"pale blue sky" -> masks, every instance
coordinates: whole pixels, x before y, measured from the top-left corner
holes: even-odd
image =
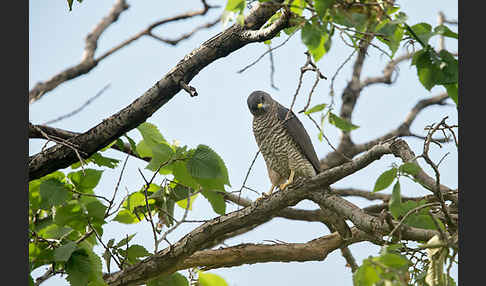
[[[259,89],[270,93],[284,105],[289,106],[297,86],[299,69],[305,62],[304,47],[297,34],[286,45],[275,51],[275,83],[279,91],[270,88],[268,56],[242,74],[235,73],[266,51],[264,44],[251,44],[213,63],[201,71],[190,83],[200,95],[191,99],[186,92],[181,92],[147,120],[157,126],[165,138],[192,147],[202,144],[208,145],[219,153],[227,165],[232,186],[228,191],[239,190],[257,147],[251,129],[251,115],[247,109],[246,98],[251,91]],[[203,31],[174,47],[163,44],[149,37],[142,38],[103,61],[88,74],[63,84],[29,107],[29,120],[35,124],[41,124],[76,109],[110,82],[112,87],[79,114],[52,125],[76,132],[84,132],[129,104],[147,90],[188,53],[223,28],[219,25]],[[62,70],[80,61],[84,46],[84,38],[108,11],[114,2],[87,0],[80,4],[75,1],[72,13],[68,11],[66,1],[29,1],[29,90],[36,82],[45,80]],[[397,126],[418,100],[443,92],[441,87],[434,87],[430,93],[418,83],[415,67],[405,63],[400,65],[400,77],[394,86],[375,86],[364,90],[353,115],[353,123],[360,126],[351,136],[357,144],[384,134]],[[225,277],[230,286],[263,285],[352,285],[351,273],[339,251],[335,251],[322,262],[256,264],[210,271]],[[198,0],[184,1],[127,1],[132,6],[101,36],[96,55],[100,54],[159,19],[201,7]],[[330,232],[320,223],[298,222],[277,218],[244,235],[225,241],[229,246],[247,242],[257,243],[277,239],[287,242],[305,242]],[[436,25],[438,12],[443,11],[448,18],[457,19],[457,1],[449,0],[405,1],[397,1],[409,18],[408,23],[412,25],[424,21]],[[350,187],[371,189],[380,173],[393,162],[400,162],[391,156],[384,156],[381,160],[337,183],[334,187]],[[138,232],[132,242],[144,245],[149,251],[153,250],[152,234],[149,224],[125,225],[115,222],[105,225],[103,241]],[[441,149],[434,147],[430,154],[436,162],[446,153],[451,152],[440,166],[441,182],[453,188],[457,187],[457,150],[450,144]],[[335,71],[352,51],[337,36],[329,53],[318,62],[319,69],[330,79]],[[457,123],[457,112],[454,106],[442,107],[431,107],[419,116],[412,126],[412,132],[424,135],[423,127],[449,115],[449,123]],[[156,31],[161,36],[174,38],[218,17],[222,9],[214,9],[206,16],[164,26]],[[142,161],[130,158],[121,184],[122,190],[137,191],[144,182],[136,170],[147,165]],[[263,159],[258,157],[247,184],[260,192],[267,191],[270,185]],[[363,69],[363,77],[380,75],[388,59],[372,49]],[[105,171],[96,192],[107,196],[112,193],[121,168]],[[309,133],[319,157],[325,156],[331,149],[326,143],[317,141],[318,131],[310,120],[300,117]],[[202,196],[196,199],[190,219],[208,218],[216,215]],[[369,243],[359,243],[350,247],[359,263],[370,255],[377,255],[379,248]],[[340,93],[350,77],[351,62],[339,74],[335,82],[336,108],[341,107]],[[319,82],[311,104],[330,103],[329,92],[330,80]],[[297,111],[303,107],[315,76],[305,75],[301,96],[297,101]],[[409,196],[426,195],[426,191],[417,185],[402,180],[402,194]],[[186,223],[167,237],[173,242],[196,226]],[[324,130],[334,145],[338,142],[339,132],[328,124]],[[407,141],[415,153],[420,154],[423,146],[419,140],[408,137]],[[31,140],[29,144],[29,154],[37,153],[45,141]],[[42,285],[67,285],[66,279],[55,277]],[[312,202],[303,201],[297,207],[312,209],[317,208]],[[447,40],[446,47],[457,52],[457,41]],[[123,159],[123,155],[115,151],[107,151],[105,155]],[[349,199],[362,207],[370,202],[361,199]],[[254,199],[258,196],[250,191],[244,191],[243,196]],[[225,5],[225,1],[208,0],[210,4]],[[132,138],[140,139],[138,131],[131,131]],[[234,205],[227,205],[227,212],[237,209]],[[182,216],[182,209],[176,209],[176,216]],[[45,270],[41,269],[34,272],[39,276]],[[457,267],[453,267],[453,273],[457,278]],[[434,45],[438,42],[435,36],[431,41]],[[274,41],[280,44],[283,38]]]

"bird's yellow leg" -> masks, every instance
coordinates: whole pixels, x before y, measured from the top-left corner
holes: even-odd
[[[289,185],[293,182],[295,174],[294,170],[291,170],[290,176],[289,177],[287,181],[283,184],[279,185],[280,190],[283,190]]]

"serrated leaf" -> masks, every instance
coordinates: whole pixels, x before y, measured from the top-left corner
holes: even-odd
[[[184,276],[177,272],[174,273],[170,275],[165,275],[149,281],[146,286],[189,286],[189,284],[188,280]]]
[[[403,164],[399,167],[399,171],[404,172],[413,176],[417,175],[420,172],[421,168],[414,162],[408,162]]]
[[[218,192],[209,190],[202,190],[201,193],[210,203],[213,209],[217,214],[224,215],[225,213],[225,209],[226,205],[222,194]]]
[[[208,147],[204,145],[199,145],[192,156],[187,162],[187,168],[192,177],[197,178],[204,178],[208,179],[222,177],[222,173],[217,159],[214,151]]]
[[[77,246],[76,242],[70,241],[69,242],[55,249],[53,254],[54,256],[54,260],[56,261],[67,262],[70,257],[72,253],[76,250]]]
[[[158,129],[154,124],[146,122],[145,122],[141,124],[137,127],[143,138],[148,144],[150,146],[151,143],[157,143],[166,142],[165,138],[162,135]]]
[[[374,192],[380,191],[387,188],[387,187],[391,185],[395,178],[396,178],[398,169],[397,168],[393,168],[391,169],[386,171],[381,174],[376,181],[374,186],[373,191]]]
[[[308,115],[309,114],[321,111],[328,105],[324,104],[319,104],[317,105],[316,105],[304,112],[304,114]]]
[[[200,271],[198,273],[198,281],[200,286],[228,286],[227,282],[220,276],[216,274]]]
[[[59,205],[66,201],[68,198],[68,191],[64,184],[56,179],[48,179],[41,182],[39,188],[40,198],[41,196],[40,207],[43,208],[48,208]]]
[[[338,116],[331,112],[329,112],[329,123],[331,123],[333,125],[346,132],[352,131],[353,130],[359,128],[359,126],[355,125],[344,119]]]
[[[93,188],[95,188],[99,182],[100,179],[103,172],[102,170],[89,169],[85,169],[83,173],[83,170],[75,172],[68,173],[68,177],[73,183],[76,187],[77,191],[85,193],[92,193]]]
[[[324,17],[328,9],[334,4],[335,0],[314,0],[314,7],[319,17],[322,18]]]
[[[389,209],[394,218],[397,219],[400,214],[401,206],[401,190],[399,181],[397,181],[394,186],[392,191],[392,195],[390,200],[389,203]]]

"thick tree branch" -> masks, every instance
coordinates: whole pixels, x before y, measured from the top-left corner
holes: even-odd
[[[241,265],[267,262],[322,261],[333,251],[351,244],[372,239],[368,234],[353,227],[352,231],[353,237],[349,240],[344,241],[336,232],[310,241],[306,243],[286,243],[270,245],[258,244],[245,244],[224,248],[212,250],[197,251],[192,255],[176,266],[176,270],[187,269],[193,267],[201,267],[205,270],[227,267],[232,267]]]
[[[281,6],[269,2],[257,3],[245,20],[245,26],[235,24],[207,41],[187,55],[159,81],[142,95],[129,105],[86,132],[73,138],[73,142],[84,152],[89,156],[125,133],[142,123],[181,90],[180,82],[189,83],[202,69],[216,60],[252,42],[241,35],[249,29],[258,30]],[[56,145],[29,158],[29,180],[37,179],[56,170],[66,167],[79,160],[72,150],[63,146]]]

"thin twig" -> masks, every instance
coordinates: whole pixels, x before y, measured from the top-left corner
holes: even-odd
[[[55,123],[67,118],[68,118],[78,113],[84,109],[87,106],[93,102],[93,101],[104,93],[104,91],[110,87],[110,83],[104,87],[94,96],[86,101],[83,105],[76,109],[66,114],[52,120],[50,120],[44,123],[46,125]]]
[[[245,177],[241,187],[239,191],[238,190],[239,195],[239,199],[241,198],[241,194],[243,189],[245,186],[246,182],[248,178],[252,168],[260,152],[260,150],[258,150],[255,155],[250,165],[249,169],[248,169]],[[239,206],[238,209],[239,211]]]

